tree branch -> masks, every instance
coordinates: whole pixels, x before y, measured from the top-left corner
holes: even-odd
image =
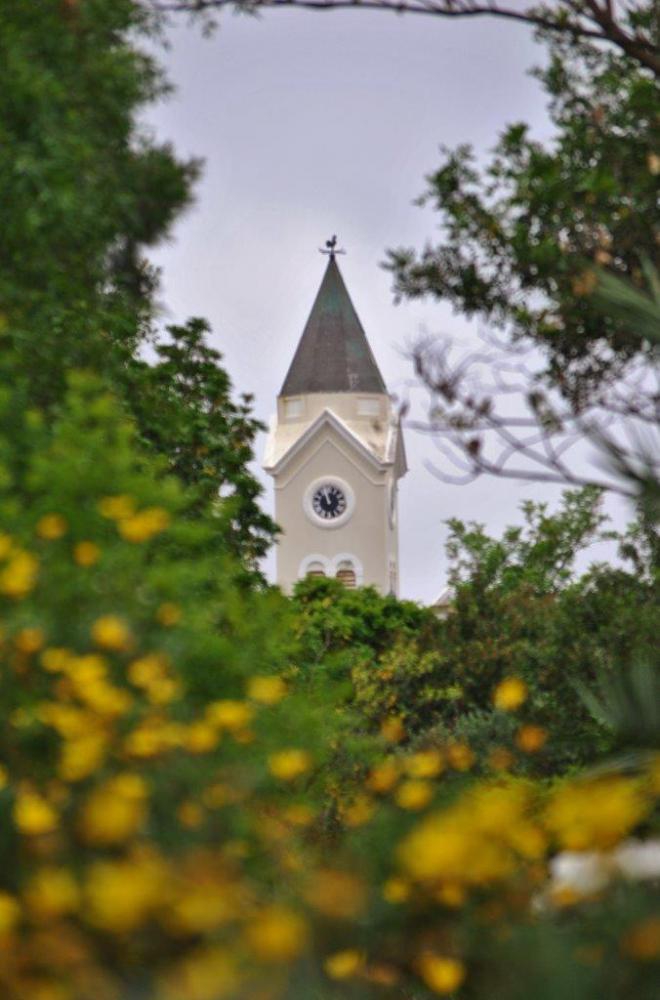
[[[495,2],[480,3],[469,0],[151,0],[151,5],[156,11],[198,13],[217,11],[227,7],[233,7],[253,13],[280,8],[289,8],[319,11],[346,9],[372,10],[425,15],[449,19],[489,17],[527,24],[533,27],[579,39],[597,40],[614,45],[660,78],[660,57],[656,46],[649,40],[635,33],[628,33],[615,18],[612,4],[606,1],[601,5],[595,0],[577,3],[572,0],[564,0],[556,13],[545,7],[512,8],[499,5]]]
[[[508,350],[492,354],[473,352],[456,364],[450,357],[450,342],[420,341],[412,353],[416,376],[430,393],[429,421],[408,421],[407,426],[430,434],[439,450],[460,475],[433,465],[433,472],[444,481],[465,484],[485,474],[503,478],[577,486],[596,486],[634,499],[649,477],[660,477],[660,450],[650,436],[657,431],[660,414],[660,398],[654,389],[653,370],[640,365],[607,385],[580,411],[556,393],[543,387],[533,370],[521,362],[512,365]],[[569,457],[572,450],[580,442],[589,442],[609,465],[608,476],[584,474]]]

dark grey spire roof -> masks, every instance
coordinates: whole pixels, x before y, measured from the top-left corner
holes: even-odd
[[[325,274],[292,362],[279,395],[288,396],[310,393],[346,392],[386,393],[386,388],[374,357],[333,255],[331,254]]]

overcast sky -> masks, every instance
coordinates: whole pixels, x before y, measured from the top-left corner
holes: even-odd
[[[206,163],[195,207],[178,223],[172,243],[153,256],[163,272],[164,319],[174,323],[195,315],[207,317],[237,391],[254,393],[256,414],[267,422],[322,276],[325,261],[317,249],[335,231],[348,254],[339,260],[344,277],[390,391],[401,393],[412,377],[404,348],[421,333],[447,333],[467,344],[476,331],[448,308],[433,303],[393,304],[390,276],[379,266],[388,246],[421,246],[433,235],[438,222],[431,211],[412,204],[424,188],[424,177],[439,164],[439,146],[469,142],[485,154],[507,122],[528,121],[539,138],[550,135],[542,92],[525,71],[544,55],[525,26],[481,20],[448,23],[440,19],[351,11],[327,13],[273,11],[258,19],[232,15],[223,16],[220,29],[210,40],[182,21],[170,32],[171,47],[163,59],[177,93],[148,117],[160,138],[171,140],[180,155],[203,157]],[[483,478],[471,486],[448,486],[432,476],[424,462],[439,460],[430,440],[408,431],[406,439],[410,470],[400,490],[401,596],[431,602],[442,588],[446,573],[444,520],[454,516],[482,521],[494,531],[519,520],[518,507],[524,497],[555,499],[557,490]],[[273,512],[272,482],[258,470],[265,486],[264,507]]]

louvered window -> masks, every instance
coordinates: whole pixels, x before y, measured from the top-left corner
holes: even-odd
[[[356,574],[352,563],[346,560],[340,563],[337,570],[336,577],[345,587],[351,589],[356,587]]]

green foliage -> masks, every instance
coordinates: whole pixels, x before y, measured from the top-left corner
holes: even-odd
[[[431,296],[451,302],[458,310],[509,330],[514,338],[530,338],[545,348],[551,380],[575,400],[641,347],[634,325],[621,312],[604,315],[590,299],[597,282],[595,267],[603,265],[639,285],[642,259],[658,262],[657,216],[658,81],[625,55],[587,41],[577,42],[569,33],[545,35],[550,54],[548,65],[536,72],[548,96],[550,116],[556,132],[550,145],[534,140],[525,124],[510,125],[500,138],[490,161],[479,171],[473,150],[467,145],[446,153],[444,162],[430,178],[424,201],[431,201],[442,217],[443,241],[419,253],[407,248],[389,253],[398,296]],[[653,2],[636,4],[627,17],[652,18]]]
[[[66,365],[103,370],[137,346],[152,311],[153,276],[142,254],[166,235],[178,213],[190,201],[190,186],[198,171],[198,164],[177,162],[169,146],[156,144],[136,122],[141,109],[168,90],[160,69],[134,42],[153,35],[157,25],[145,7],[130,0],[28,6],[16,0],[3,5],[0,60],[1,184],[4,193],[3,244],[0,253],[0,303],[9,326],[2,347],[16,346],[16,367],[22,373],[29,353],[30,392],[38,404],[51,404],[62,392]]]
[[[577,689],[585,705],[596,721],[613,732],[619,745],[647,749],[660,746],[660,672],[656,663],[634,662],[631,667],[602,675],[596,688],[592,689],[580,684]]]
[[[135,429],[122,414],[121,404],[107,393],[99,380],[86,375],[73,377],[58,419],[52,424],[34,409],[16,417],[15,397],[6,389],[2,403],[2,525],[20,543],[29,544],[42,517],[53,514],[64,519],[66,529],[60,538],[38,540],[39,579],[46,591],[36,593],[42,625],[47,623],[52,644],[77,646],[85,641],[92,619],[102,614],[125,616],[140,628],[145,643],[162,630],[155,612],[161,604],[171,602],[185,607],[184,628],[188,650],[185,666],[190,693],[201,700],[240,685],[239,677],[251,673],[257,660],[265,673],[281,660],[284,648],[281,631],[271,623],[270,613],[284,613],[283,599],[274,590],[258,596],[244,587],[241,567],[227,555],[212,516],[190,517],[195,501],[167,471],[164,461],[151,458],[138,449]],[[130,508],[161,511],[165,533],[146,523],[104,515],[98,506],[106,496],[126,497]],[[75,568],[75,546],[90,539],[98,549],[98,559],[88,567]],[[20,424],[21,465],[12,467],[10,460],[16,445],[16,423]],[[28,604],[18,603],[13,611],[17,622],[30,623]],[[50,604],[46,613],[42,601],[45,594]],[[198,654],[206,664],[199,670]]]
[[[603,528],[595,493],[569,494],[558,513],[527,504],[525,526],[492,540],[480,526],[452,523],[449,550],[455,599],[447,619],[369,588],[351,592],[332,580],[303,580],[290,602],[274,588],[256,587],[250,574],[273,529],[257,508],[258,488],[246,469],[256,431],[248,397],[236,402],[201,319],[171,329],[149,365],[139,351],[152,331],[155,278],[142,258],[187,202],[195,169],[138,132],[136,114],[166,86],[154,61],[136,48],[138,39],[154,41],[158,25],[145,3],[93,0],[31,5],[9,0],[2,10],[0,177],[6,197],[6,234],[0,254],[0,660],[0,991],[8,1000],[153,996],[163,1000],[221,1000],[232,997],[425,997],[453,991],[469,997],[651,998],[658,939],[651,886],[617,884],[561,913],[548,891],[553,855],[563,848],[608,852],[641,827],[656,829],[657,762],[630,778],[548,788],[519,774],[551,774],[592,758],[614,738],[579,707],[574,683],[621,673],[654,650],[657,609],[653,539],[647,523],[620,539],[634,572],[597,566],[576,578],[574,556]],[[586,699],[617,725],[641,707],[648,678],[638,670],[626,676],[625,714],[608,687]],[[523,721],[548,730],[548,746],[503,764]],[[493,687],[511,675],[526,682],[527,701],[513,712],[492,706]],[[497,777],[475,781],[473,764]]]
[[[598,288],[594,296],[595,305],[605,312],[613,312],[627,318],[639,337],[656,344],[660,341],[660,275],[647,259],[642,258],[642,268],[648,290],[641,289],[607,271],[602,271],[599,276]]]
[[[274,537],[275,525],[259,508],[260,485],[247,468],[252,459],[255,434],[264,427],[251,414],[252,397],[244,394],[238,403],[233,401],[229,376],[220,365],[221,355],[204,343],[208,327],[204,320],[194,319],[185,325],[168,327],[169,341],[155,343],[156,361],[151,364],[134,357],[123,373],[125,395],[147,445],[166,458],[170,469],[184,483],[194,488],[198,498],[196,509],[213,508],[218,518],[218,536],[226,550],[241,558],[251,570],[256,571],[256,561],[265,554]]]
[[[438,620],[430,611],[409,606],[367,591],[342,592],[335,581],[305,581],[297,592],[299,629],[302,634],[302,662],[328,675],[345,679],[341,694],[354,717],[353,726],[375,732],[392,716],[402,721],[407,739],[417,745],[467,742],[485,763],[492,748],[506,748],[519,757],[519,766],[525,771],[551,773],[593,760],[613,747],[612,733],[591,715],[576,693],[576,683],[587,687],[603,672],[628,671],[635,659],[653,657],[657,624],[657,585],[651,547],[638,525],[619,538],[622,554],[634,570],[597,564],[577,575],[574,563],[591,542],[602,536],[604,523],[598,491],[587,489],[565,494],[560,510],[551,514],[544,504],[524,503],[524,526],[507,529],[501,539],[490,538],[482,526],[451,520],[448,550],[453,598],[447,617]],[[523,680],[529,692],[522,719],[495,710],[492,693],[501,681],[512,675]],[[548,738],[541,753],[520,757],[516,740],[521,723],[540,727]]]
[[[437,633],[437,619],[431,611],[411,601],[401,601],[391,595],[382,596],[375,588],[365,587],[353,590],[346,589],[339,581],[325,578],[307,578],[296,585],[293,597],[293,608],[297,615],[297,630],[300,641],[300,662],[310,668],[320,663],[340,677],[347,677],[353,664],[372,661],[388,650],[398,641],[415,641],[426,647],[431,646]]]
[[[166,459],[172,472],[197,490],[197,509],[215,507],[218,517],[217,545],[241,557],[251,574],[275,535],[275,525],[258,508],[260,487],[248,468],[259,423],[251,415],[250,396],[234,402],[230,380],[220,365],[221,357],[204,342],[209,327],[200,319],[170,330],[167,342],[157,341],[154,333],[157,281],[144,253],[168,236],[177,217],[188,204],[200,164],[179,161],[168,144],[158,144],[137,119],[147,105],[167,93],[168,85],[154,57],[137,46],[159,42],[159,20],[147,5],[131,0],[26,5],[17,0],[3,4],[0,56],[0,181],[3,194],[3,240],[0,249],[0,365],[4,377],[23,395],[23,405],[58,411],[71,370],[84,368],[101,376],[139,424],[143,444]],[[149,339],[156,353],[155,365],[145,363],[142,348]]]

